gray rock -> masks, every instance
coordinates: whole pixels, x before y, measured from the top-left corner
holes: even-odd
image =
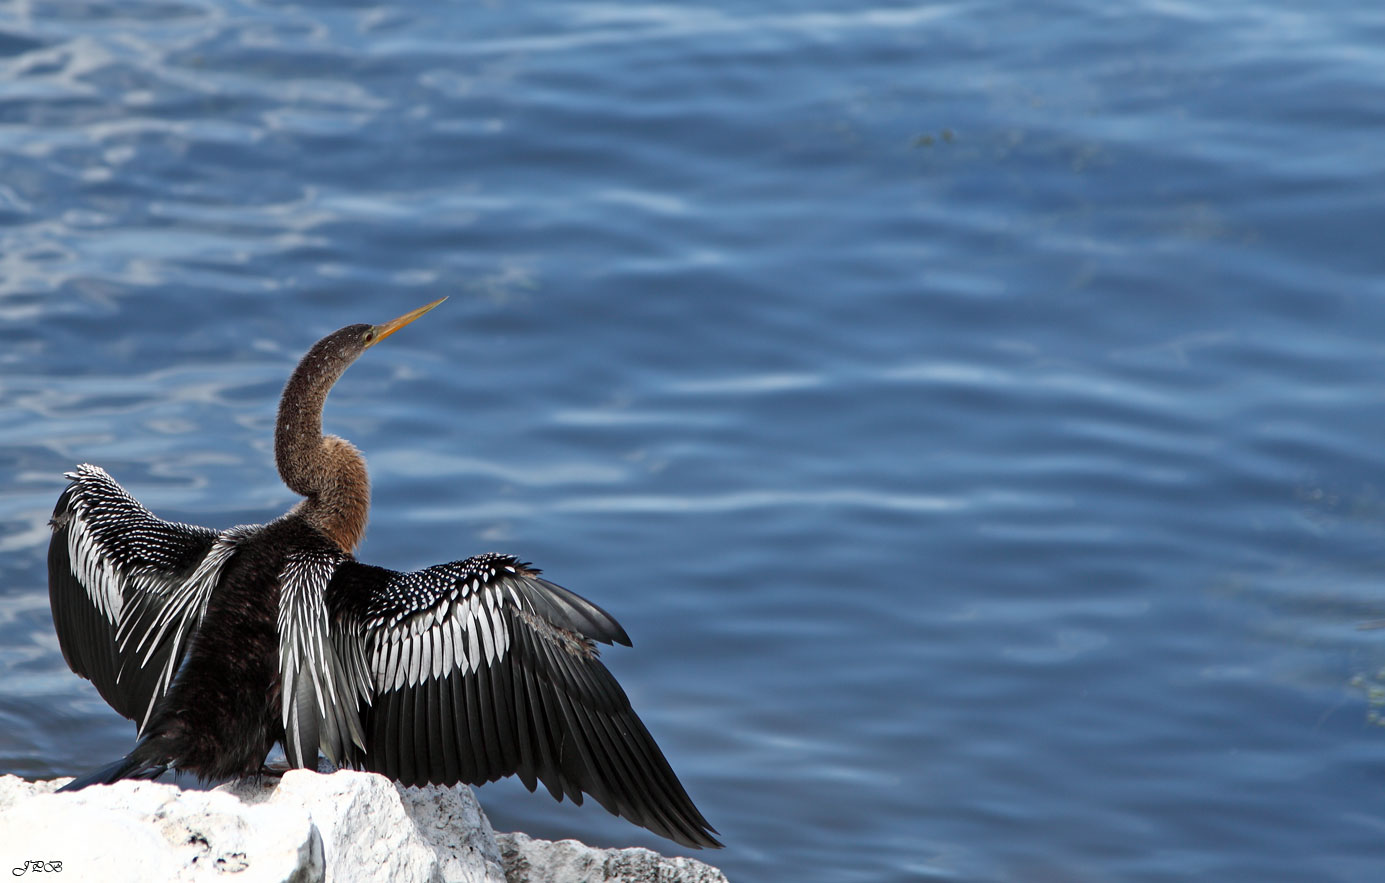
[[[232,883],[366,883],[522,883],[596,881],[643,883],[727,883],[721,871],[688,858],[666,858],[646,849],[598,850],[570,840],[554,843],[516,834],[495,835],[469,787],[404,788],[376,774],[340,771],[327,775],[294,769],[277,782],[238,781],[209,791],[188,791],[171,784],[127,781],[68,794],[51,793],[68,780],[33,782],[0,775],[0,870],[16,868],[27,861],[62,862],[62,880],[143,883],[149,880]]]
[[[522,833],[497,834],[508,883],[604,883],[611,881],[626,883],[729,883],[724,874],[718,869],[693,859],[681,857],[669,858],[644,848],[598,849],[575,840],[549,841],[533,839]]]

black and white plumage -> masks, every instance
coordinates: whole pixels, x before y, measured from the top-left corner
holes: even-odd
[[[159,520],[98,467],[83,465],[66,476],[72,482],[60,497],[51,522],[54,531],[49,552],[51,606],[65,659],[74,671],[92,681],[108,704],[144,729],[155,703],[166,691],[192,633],[196,632],[221,566],[234,548],[235,532],[222,537],[210,529]]]
[[[516,773],[531,791],[541,782],[556,799],[593,797],[608,810],[689,847],[720,846],[619,686],[598,658],[596,644],[631,643],[612,616],[511,556],[490,553],[405,574],[361,563],[352,554],[362,532],[368,498],[363,461],[347,442],[320,434],[320,410],[327,391],[356,355],[436,304],[382,326],[349,326],[320,341],[298,366],[281,405],[276,448],[281,474],[306,500],[274,522],[216,531],[157,519],[98,466],[79,466],[55,508],[49,558],[51,605],[64,658],[120,713],[138,723],[138,743],[127,757],[72,783],[68,788],[158,774],[170,766],[210,779],[257,774],[274,742],[282,744],[291,767],[316,768],[319,751],[337,765],[380,772],[408,785],[482,783]]]

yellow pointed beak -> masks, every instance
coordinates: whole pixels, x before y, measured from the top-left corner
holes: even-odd
[[[373,346],[436,307],[448,298],[444,297],[403,315],[384,324],[373,326],[373,335],[370,341],[366,344],[366,348]]]

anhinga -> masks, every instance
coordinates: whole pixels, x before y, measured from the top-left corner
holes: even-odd
[[[334,765],[380,772],[405,784],[480,784],[516,773],[532,792],[540,780],[556,799],[593,797],[609,811],[691,848],[720,846],[614,678],[599,661],[595,642],[630,644],[624,629],[600,607],[540,577],[538,570],[509,555],[485,554],[405,574],[358,562],[352,557],[366,526],[369,492],[366,464],[355,446],[321,430],[322,405],[336,380],[366,350],[442,302],[437,301],[383,325],[349,325],[318,341],[300,361],[281,397],[275,435],[276,464],[285,485],[305,498],[276,521],[219,531],[160,520],[97,466],[79,465],[57,503],[49,552],[50,602],[62,652],[73,671],[91,680],[109,705],[138,724],[137,744],[125,758],[69,784],[66,789],[158,775],[170,767],[210,780],[260,774],[273,744],[282,743],[290,767],[316,768],[320,749]]]

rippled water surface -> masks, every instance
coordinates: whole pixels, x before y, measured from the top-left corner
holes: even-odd
[[[336,326],[384,320],[444,294],[450,302],[361,359],[331,396],[327,424],[367,452],[376,489],[364,560],[407,569],[490,549],[514,552],[617,614],[637,645],[605,656],[728,849],[709,856],[735,880],[1377,880],[1385,870],[1385,732],[1372,721],[1385,689],[1385,634],[1357,626],[1385,615],[1385,149],[1385,16],[1374,3],[1005,2],[874,6],[825,0],[697,5],[62,0],[0,4],[0,772],[69,775],[124,753],[134,732],[63,664],[45,594],[46,519],[73,463],[98,462],[162,516],[220,527],[274,517],[294,500],[273,471],[270,435],[278,390],[301,351]],[[504,781],[479,792],[497,828],[675,850],[591,804],[578,810]]]

